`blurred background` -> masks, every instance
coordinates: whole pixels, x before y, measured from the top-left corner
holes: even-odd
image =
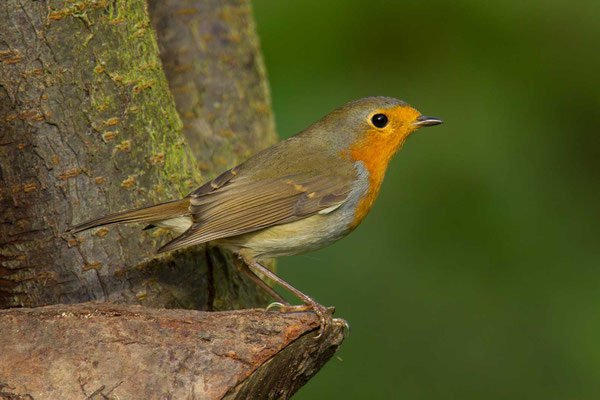
[[[253,0],[255,14],[270,83],[278,132],[282,138],[292,135],[343,103],[363,96],[382,95],[402,98],[425,114],[445,119],[443,126],[424,129],[411,137],[390,165],[378,201],[357,231],[333,246],[307,255],[280,259],[279,270],[281,276],[325,305],[336,305],[336,316],[348,319],[353,331],[336,356],[296,395],[296,399],[373,398],[430,399],[600,399],[600,129],[600,1],[569,2],[554,0],[377,1]]]

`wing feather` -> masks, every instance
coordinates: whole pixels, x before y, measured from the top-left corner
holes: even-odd
[[[291,222],[317,213],[340,204],[346,199],[352,188],[353,175],[334,173],[330,171],[318,172],[311,171],[275,178],[254,180],[237,176],[228,172],[224,173],[228,179],[220,181],[221,185],[215,188],[214,180],[204,185],[190,195],[190,209],[194,222],[186,232],[161,248],[159,252],[168,251],[191,245],[254,231],[278,224]]]

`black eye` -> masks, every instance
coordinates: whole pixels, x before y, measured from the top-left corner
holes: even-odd
[[[382,114],[376,114],[372,117],[371,121],[374,126],[378,128],[384,128],[388,123],[388,119],[386,115]]]

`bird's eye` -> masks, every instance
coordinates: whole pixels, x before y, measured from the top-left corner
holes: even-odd
[[[371,119],[372,124],[376,127],[379,128],[384,128],[388,123],[388,119],[386,115],[384,114],[375,114]]]

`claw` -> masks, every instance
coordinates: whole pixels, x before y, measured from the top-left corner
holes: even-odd
[[[319,318],[320,322],[318,333],[313,339],[316,340],[322,337],[327,326],[339,320],[344,321],[349,330],[349,326],[345,320],[337,318],[333,320],[332,316],[336,310],[334,306],[325,307],[317,303],[313,304],[311,307],[312,309]]]
[[[269,311],[272,308],[278,307],[279,308],[284,312],[283,310],[286,306],[286,305],[280,302],[274,302],[270,304],[265,308],[265,311]]]
[[[344,330],[344,339],[349,336],[351,332],[351,328],[348,322],[345,320],[341,318],[336,318],[332,319],[332,322],[337,325],[343,325],[345,329]]]
[[[326,327],[332,323],[332,317],[328,309],[321,305],[315,302],[314,304],[311,304],[313,312],[317,315],[320,321],[320,325],[319,327],[318,334],[313,338],[316,340],[322,337]]]

